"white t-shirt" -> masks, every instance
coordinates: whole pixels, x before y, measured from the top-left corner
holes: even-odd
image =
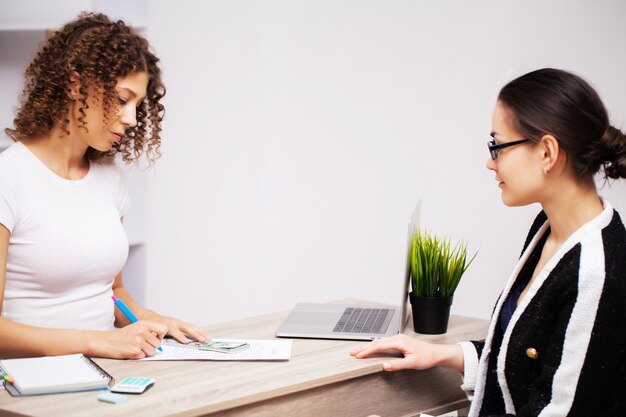
[[[108,330],[114,327],[114,305],[111,298],[113,278],[122,270],[128,255],[128,241],[120,219],[129,207],[129,198],[122,170],[113,162],[91,162],[88,174],[80,180],[63,179],[50,170],[23,143],[17,142],[0,154],[0,223],[11,232],[8,250],[6,285],[1,315],[6,318],[21,323],[49,328]]]

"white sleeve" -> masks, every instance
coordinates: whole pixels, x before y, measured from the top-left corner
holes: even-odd
[[[472,400],[476,383],[479,359],[476,349],[473,343],[469,342],[461,342],[457,344],[462,347],[464,358],[464,368],[463,383],[461,387],[466,393],[468,399]]]
[[[17,215],[16,198],[13,187],[9,183],[11,176],[6,167],[0,165],[0,223],[12,233],[14,227],[17,221]]]

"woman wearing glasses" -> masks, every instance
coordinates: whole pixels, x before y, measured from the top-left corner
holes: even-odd
[[[539,202],[543,209],[532,224],[520,258],[496,305],[486,340],[455,345],[436,345],[414,340],[402,335],[378,340],[352,352],[358,359],[386,349],[400,351],[405,357],[383,364],[386,370],[425,369],[435,366],[446,366],[464,372],[464,388],[473,399],[469,416],[603,416],[626,415],[626,251],[626,231],[618,213],[597,192],[593,176],[602,168],[606,179],[626,178],[626,139],[621,131],[610,125],[605,107],[592,87],[578,76],[561,70],[541,69],[524,75],[512,81],[501,90],[494,110],[487,168],[493,171],[506,206],[521,206]]]

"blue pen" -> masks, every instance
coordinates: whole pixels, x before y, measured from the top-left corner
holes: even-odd
[[[128,319],[131,323],[134,323],[138,321],[137,317],[132,313],[132,312],[125,304],[122,300],[113,295],[112,298],[115,304],[120,310]],[[163,351],[161,347],[157,347],[159,351]]]

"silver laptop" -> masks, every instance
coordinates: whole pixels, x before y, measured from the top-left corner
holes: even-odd
[[[406,307],[410,275],[409,256],[413,233],[418,228],[421,209],[421,201],[419,201],[409,219],[407,235],[405,262],[400,294],[401,300],[399,307],[381,304],[354,305],[322,303],[298,303],[287,318],[280,326],[275,334],[279,337],[363,340],[370,340],[393,335],[403,332],[407,319],[407,311]]]

